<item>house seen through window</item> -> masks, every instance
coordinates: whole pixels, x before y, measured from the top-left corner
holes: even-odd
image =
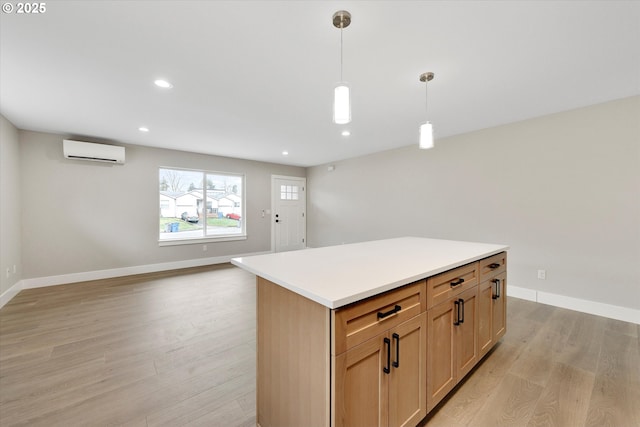
[[[210,239],[245,236],[245,228],[243,215],[244,201],[244,179],[243,175],[204,171],[159,168],[159,204],[160,208],[159,223],[159,241],[199,239]]]

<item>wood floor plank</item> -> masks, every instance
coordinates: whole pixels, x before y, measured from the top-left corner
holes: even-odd
[[[496,392],[500,383],[518,356],[520,348],[500,341],[486,356],[477,367],[454,392],[440,411],[448,415],[450,419],[461,425],[468,425],[491,395]]]
[[[587,418],[585,425],[590,426],[640,426],[640,362],[640,356],[637,344],[637,338],[623,333],[615,332],[611,330],[605,335],[595,379],[592,395],[590,400]]]
[[[238,407],[241,416],[236,418],[246,419],[250,418],[241,406],[238,400],[249,392],[255,394],[255,372],[248,372],[246,375],[238,376],[226,382],[220,387],[210,388],[201,393],[158,410],[148,415],[147,420],[149,426],[168,426],[185,425],[204,417],[208,417],[210,413],[215,415],[218,411],[224,411],[226,407],[232,405]]]
[[[579,426],[584,425],[595,378],[595,374],[561,363],[555,363],[551,371],[549,380],[536,406],[528,427],[546,426],[551,427]]]
[[[575,312],[570,312],[575,319],[573,326],[564,346],[560,350],[555,359],[560,362],[590,372],[595,373],[597,368],[599,358],[605,332],[605,324],[601,317],[583,313]]]
[[[472,418],[468,425],[479,426],[503,426],[507,427],[526,426],[528,423],[534,411],[536,404],[542,393],[543,387],[533,382],[509,373],[507,373],[497,387],[496,392],[490,395],[485,403],[482,407]]]

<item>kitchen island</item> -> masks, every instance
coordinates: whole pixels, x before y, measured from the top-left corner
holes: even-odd
[[[416,425],[469,371],[506,331],[505,291],[506,287],[506,245],[491,244],[408,237],[248,257],[234,258],[232,263],[255,274],[257,278],[257,422],[261,427],[308,426],[374,426]]]

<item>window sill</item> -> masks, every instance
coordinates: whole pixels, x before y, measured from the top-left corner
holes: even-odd
[[[247,234],[242,234],[244,235],[213,237],[213,236],[198,238],[173,239],[161,240],[157,241],[159,246],[173,246],[182,245],[201,244],[212,243],[247,240]]]

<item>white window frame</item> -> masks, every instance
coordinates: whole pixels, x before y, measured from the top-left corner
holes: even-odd
[[[165,239],[160,239],[160,234],[158,231],[158,242],[159,246],[169,246],[210,243],[233,241],[247,240],[246,225],[246,175],[241,173],[226,172],[220,171],[197,169],[191,169],[168,166],[160,166],[158,169],[158,178],[162,169],[195,173],[200,173],[203,175],[202,186],[206,188],[206,175],[217,175],[237,177],[241,177],[241,222],[240,220],[241,229],[241,233],[225,234],[217,236],[207,235],[206,232],[207,191],[203,187],[204,224],[202,230],[202,236],[196,237]],[[159,202],[158,207],[158,218],[161,219],[161,206]],[[158,198],[160,194],[158,190]]]

